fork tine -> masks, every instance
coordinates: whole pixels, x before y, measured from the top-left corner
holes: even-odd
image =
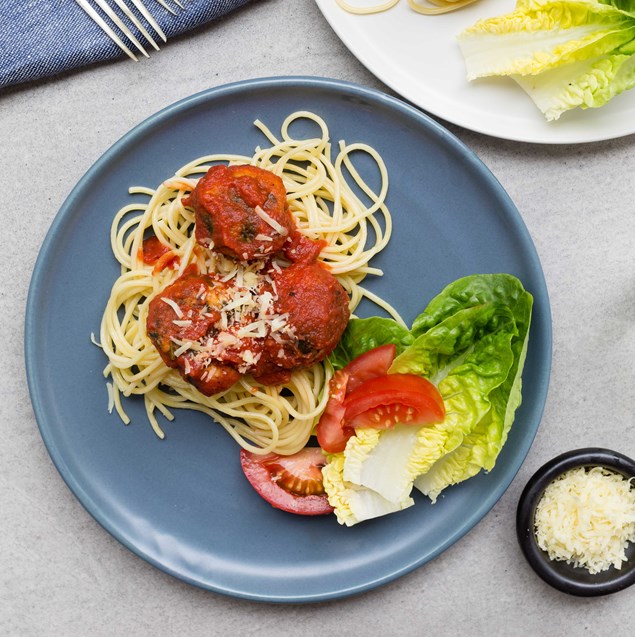
[[[122,21],[116,13],[110,7],[105,0],[93,0],[121,30],[137,48],[145,57],[149,57],[147,52],[127,26]]]
[[[96,5],[145,57],[149,57],[147,51],[117,13],[110,5],[111,0],[76,0],[76,2],[91,18],[113,41],[126,55],[135,61],[139,60],[112,28],[104,19],[91,3],[91,1]],[[163,41],[168,41],[165,34],[144,4],[143,0],[112,0],[123,13],[134,25],[153,48],[158,51],[159,47],[154,39],[133,12],[126,2],[132,2],[136,10],[140,13],[150,26]],[[175,16],[176,12],[164,0],[155,0]],[[185,8],[180,0],[172,0],[179,8]]]
[[[131,1],[144,17],[164,42],[168,40],[167,39],[164,33],[154,19],[140,0],[131,0]]]
[[[160,50],[158,46],[153,38],[133,13],[123,0],[114,0],[119,7],[124,13],[133,23],[139,30],[143,36],[151,45],[156,51]]]
[[[155,0],[168,11],[174,15],[176,15],[176,12],[163,0]]]
[[[107,24],[91,5],[85,0],[75,0],[78,4],[94,21],[115,43],[120,49],[126,53],[129,57],[135,61],[138,61],[138,59]]]

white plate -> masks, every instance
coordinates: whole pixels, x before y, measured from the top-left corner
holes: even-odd
[[[411,10],[405,0],[389,11],[368,15],[352,15],[341,9],[334,0],[316,0],[317,5],[338,36],[353,54],[379,79],[403,97],[433,115],[471,130],[500,138],[527,142],[557,144],[592,142],[624,136],[635,132],[635,90],[622,94],[600,109],[575,110],[564,114],[558,121],[548,123],[529,97],[510,78],[489,78],[469,83],[466,79],[463,59],[455,39],[456,35],[479,19],[507,13],[515,7],[515,0],[483,0],[453,13],[434,16],[421,15]]]

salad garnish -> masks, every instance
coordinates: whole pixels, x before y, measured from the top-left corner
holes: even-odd
[[[619,94],[635,86],[635,74],[633,70],[635,47],[635,9],[632,2],[624,0],[518,0],[513,11],[503,15],[480,20],[458,35],[458,43],[465,59],[468,80],[492,76],[507,76],[515,80],[529,96],[544,115],[547,121],[555,121],[564,113],[577,108],[585,109],[601,107]]]

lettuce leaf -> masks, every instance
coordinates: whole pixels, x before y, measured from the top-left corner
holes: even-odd
[[[525,358],[533,298],[516,278],[506,274],[486,274],[462,278],[446,287],[414,322],[409,339],[402,338],[400,343],[410,342],[395,359],[390,371],[394,373],[412,373],[426,377],[436,384],[446,404],[446,418],[442,424],[418,428],[399,426],[389,430],[358,429],[342,453],[333,455],[328,465],[330,485],[326,485],[326,490],[339,518],[349,525],[378,515],[377,501],[385,508],[391,503],[398,510],[409,506],[413,484],[434,501],[443,489],[493,466],[506,438],[521,400],[521,374]],[[350,331],[359,337],[362,326],[376,334],[383,330],[374,331],[374,319],[365,319],[362,325],[355,319]],[[360,504],[362,495],[373,502],[367,511]],[[341,348],[351,341],[344,337]]]
[[[414,500],[409,496],[398,502],[388,501],[375,491],[351,483],[344,480],[344,453],[328,456],[328,462],[322,470],[324,486],[339,523],[348,526],[352,526],[362,521],[392,513],[408,508],[414,504]]]
[[[635,60],[633,56],[616,54],[547,71],[536,76],[524,77],[516,76],[512,77],[528,95],[545,116],[547,121],[555,121],[565,112],[578,107],[583,109],[602,107],[614,97],[635,86]]]
[[[635,36],[635,2],[619,0],[519,0],[514,11],[505,15],[480,20],[457,36],[457,40],[465,60],[467,77],[469,81],[488,76],[510,76],[523,88],[549,121],[557,120],[562,113],[577,107],[586,108],[600,107],[617,95],[635,86],[635,63],[632,59]]]

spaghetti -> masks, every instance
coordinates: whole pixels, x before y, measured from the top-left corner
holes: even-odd
[[[157,415],[173,420],[173,408],[199,410],[214,419],[244,448],[257,453],[293,454],[305,446],[328,399],[328,383],[333,373],[327,361],[293,371],[290,381],[278,386],[263,385],[246,375],[229,389],[209,397],[202,394],[174,369],[166,366],[145,331],[149,302],[194,263],[199,272],[215,273],[227,280],[242,281],[249,278],[251,265],[199,247],[194,236],[194,212],[182,203],[211,166],[219,164],[248,164],[269,170],[283,179],[289,209],[300,232],[312,239],[327,242],[318,257],[348,292],[351,313],[365,296],[398,320],[402,320],[389,305],[359,285],[367,275],[382,275],[381,271],[368,265],[372,257],[385,247],[391,235],[391,217],[385,203],[388,185],[386,166],[377,151],[365,144],[340,142],[334,153],[325,121],[315,114],[301,110],[286,117],[277,136],[259,120],[254,123],[271,145],[256,149],[252,156],[217,154],[201,157],[182,167],[156,189],[133,187],[129,192],[150,198],[146,203],[132,203],[119,210],[112,223],[111,244],[114,256],[121,265],[121,273],[114,284],[102,318],[99,343],[109,360],[104,372],[109,390],[109,408],[116,411],[126,424],[130,422],[121,398],[142,395],[147,416],[158,437],[165,437]],[[358,152],[371,157],[379,173],[379,187],[376,193],[357,171],[352,158]],[[162,267],[144,262],[143,241],[151,233],[168,251],[160,261]],[[289,128],[302,120],[318,127],[318,136],[294,139]]]
[[[417,0],[407,0],[409,7],[414,11],[421,14],[430,15],[435,15],[452,12],[478,0],[424,0],[424,3]],[[373,0],[368,3],[357,4],[351,3],[346,0],[335,0],[338,5],[347,12],[360,15],[373,14],[386,11],[398,4],[400,0],[389,0],[377,3]]]

